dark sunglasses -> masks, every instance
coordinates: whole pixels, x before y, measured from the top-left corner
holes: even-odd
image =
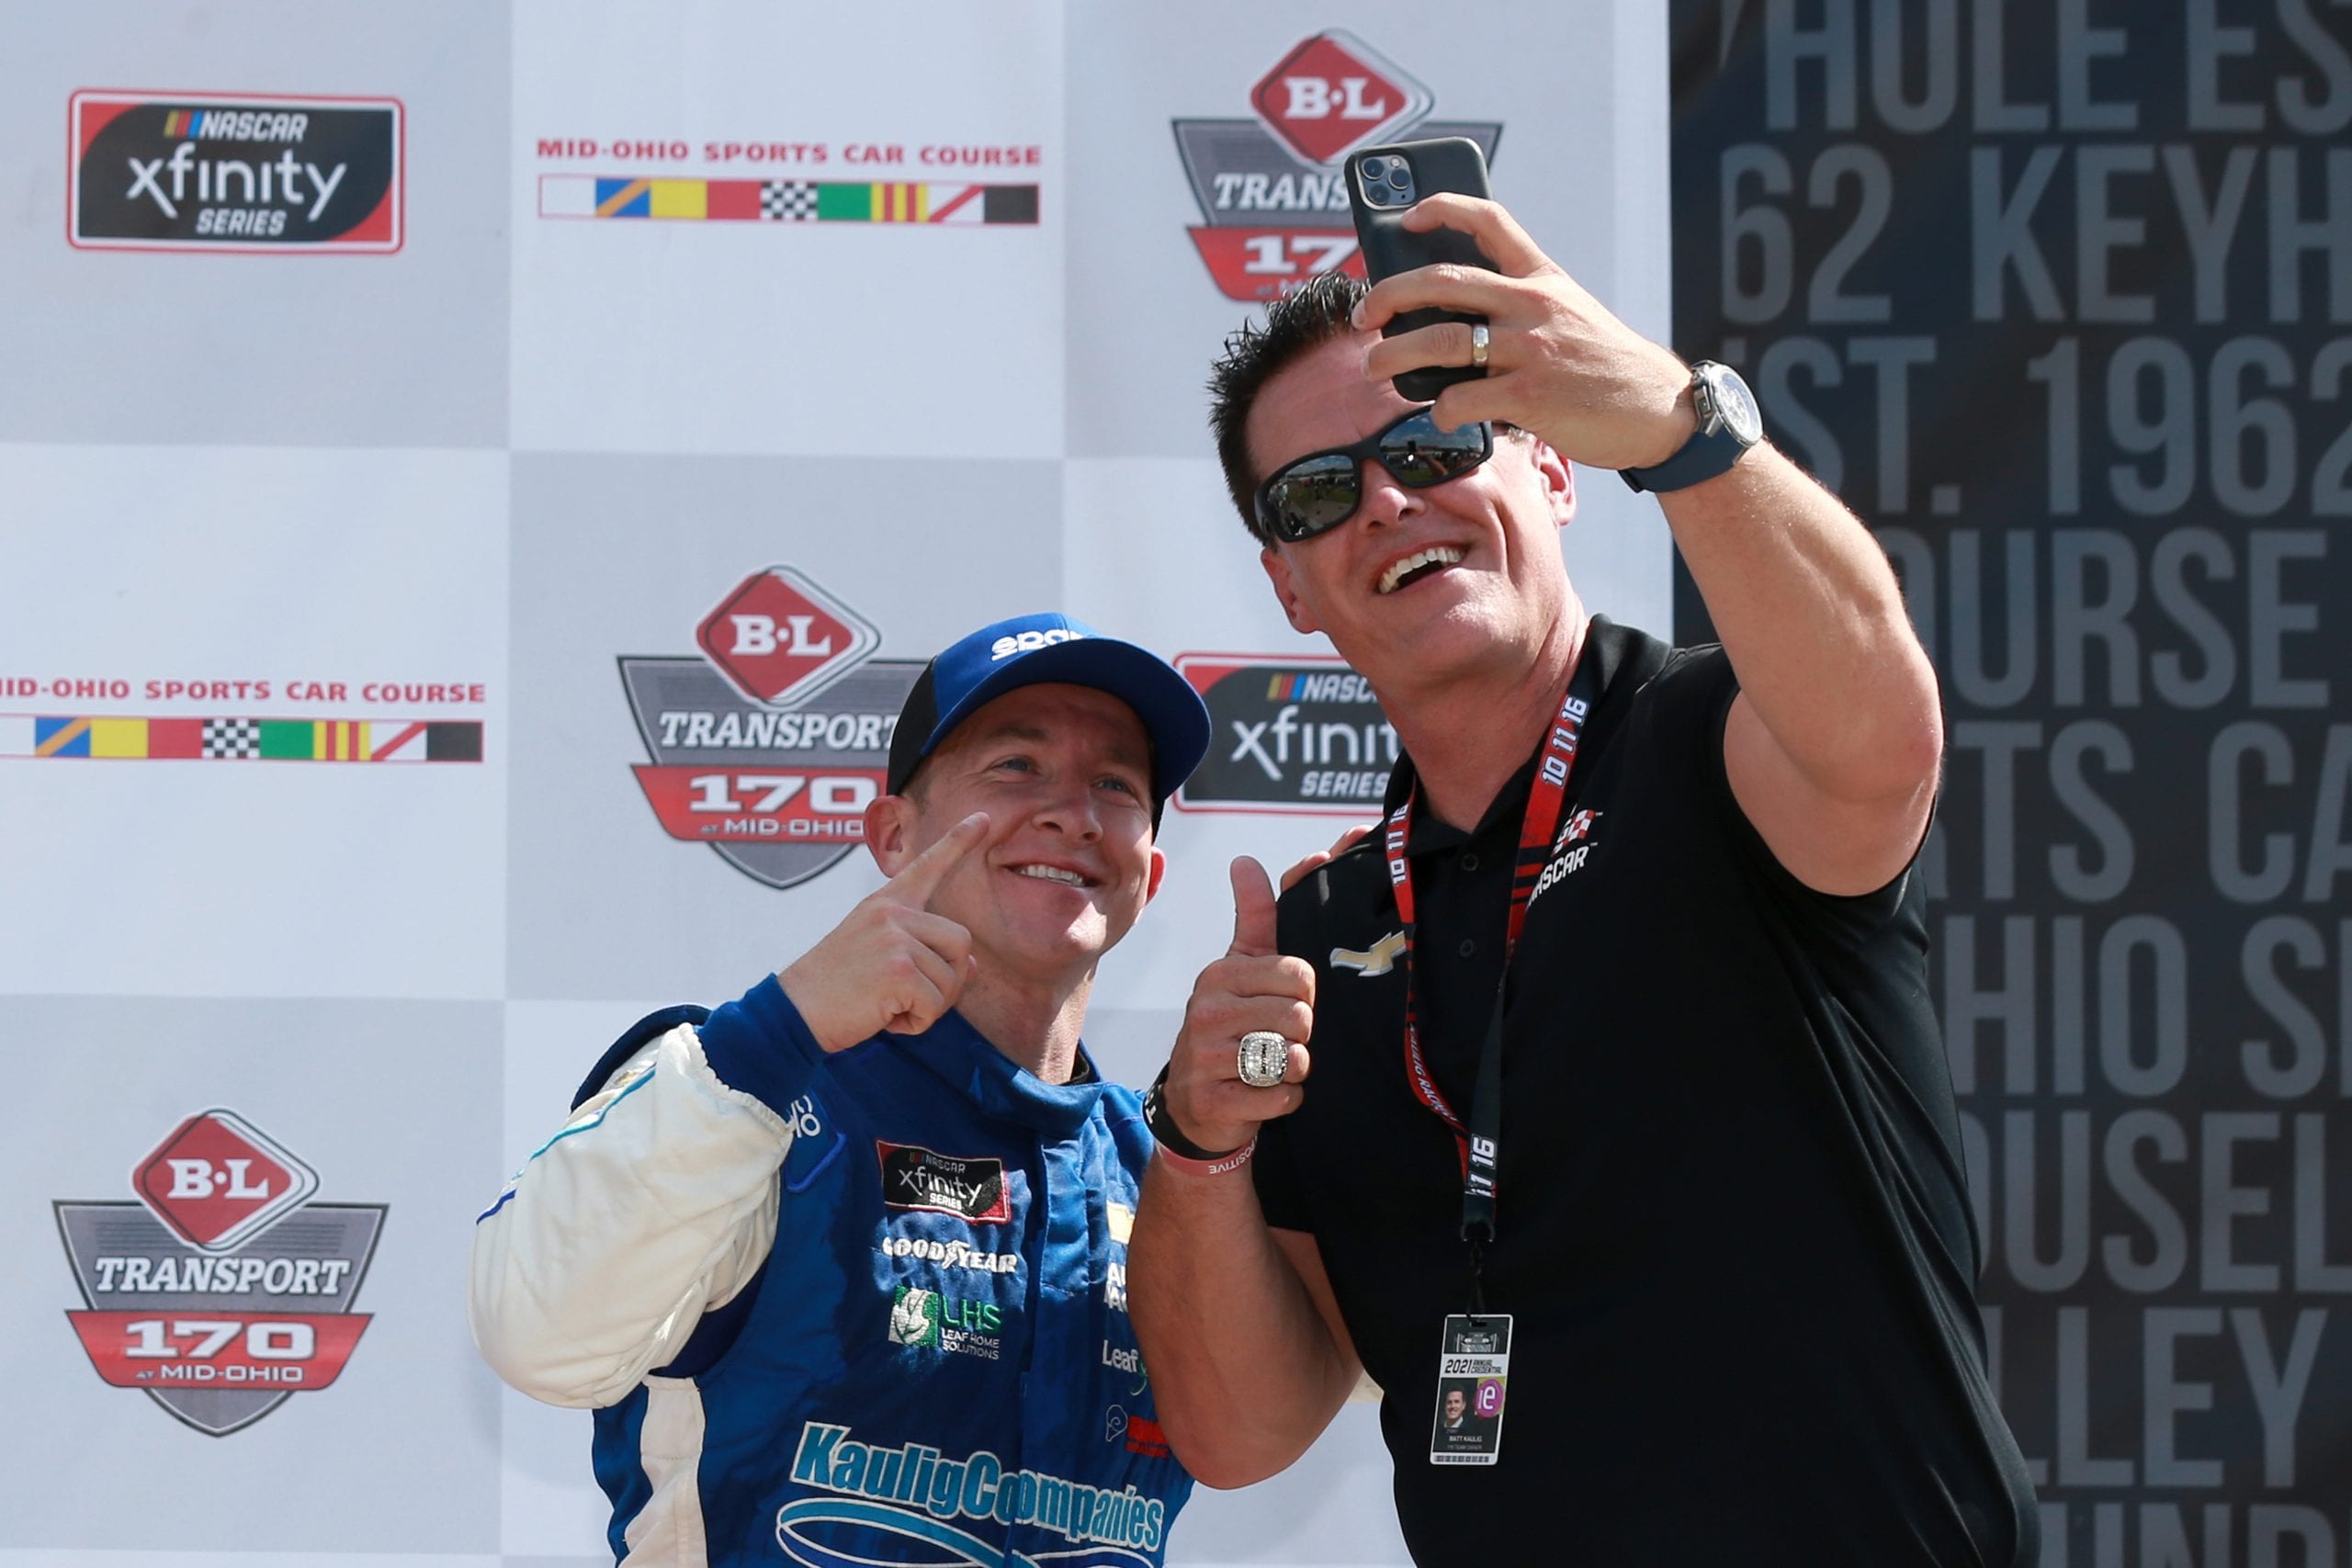
[[[1365,460],[1378,460],[1398,483],[1409,489],[1429,488],[1464,475],[1487,461],[1493,453],[1493,430],[1489,422],[1475,422],[1450,432],[1441,429],[1426,406],[1409,412],[1374,435],[1349,446],[1312,453],[1282,466],[1259,487],[1255,498],[1257,520],[1267,536],[1292,544],[1318,536],[1344,523],[1356,510],[1363,497],[1362,465]]]

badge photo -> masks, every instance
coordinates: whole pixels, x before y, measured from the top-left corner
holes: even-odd
[[[1507,1384],[1511,1319],[1509,1314],[1483,1315],[1453,1314],[1444,1320],[1430,1462],[1439,1465],[1490,1465],[1498,1462]]]

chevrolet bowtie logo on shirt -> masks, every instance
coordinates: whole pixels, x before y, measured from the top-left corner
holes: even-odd
[[[1405,936],[1401,929],[1380,938],[1367,952],[1334,947],[1329,955],[1330,966],[1360,970],[1361,977],[1376,977],[1391,973],[1396,957],[1404,951]]]

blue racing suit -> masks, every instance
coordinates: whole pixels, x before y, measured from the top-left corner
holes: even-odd
[[[828,1057],[773,977],[715,1012],[677,1009],[641,1021],[597,1065],[566,1128],[531,1160],[477,1226],[471,1305],[477,1342],[509,1382],[551,1403],[595,1405],[594,1472],[615,1506],[609,1540],[624,1564],[963,1564],[1090,1568],[1162,1562],[1168,1527],[1192,1483],[1165,1444],[1125,1308],[1125,1259],[1139,1180],[1153,1148],[1134,1092],[1101,1081],[1082,1056],[1078,1083],[1052,1086],[1018,1068],[953,1011],[920,1037],[879,1036]]]

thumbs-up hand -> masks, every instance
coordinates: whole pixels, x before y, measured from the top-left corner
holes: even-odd
[[[1291,1112],[1300,1104],[1310,1063],[1306,1045],[1313,1032],[1316,972],[1302,959],[1280,955],[1276,943],[1276,897],[1265,869],[1245,855],[1230,867],[1235,912],[1234,935],[1227,954],[1209,964],[1197,978],[1171,1057],[1162,1103],[1186,1138],[1204,1149],[1222,1151],[1248,1143],[1261,1122]],[[1243,1084],[1238,1068],[1240,1037],[1258,1031],[1275,1032],[1293,1043],[1283,1083],[1263,1089]]]
[[[1277,898],[1264,868],[1251,857],[1242,856],[1232,862],[1229,872],[1235,911],[1235,930],[1227,955],[1262,957],[1277,953]]]
[[[855,906],[832,931],[778,975],[779,982],[821,1047],[830,1054],[847,1049],[880,1032],[921,1033],[954,1007],[978,965],[968,930],[927,907],[947,875],[986,839],[990,821],[985,814],[974,814],[910,860],[889,882]]]

